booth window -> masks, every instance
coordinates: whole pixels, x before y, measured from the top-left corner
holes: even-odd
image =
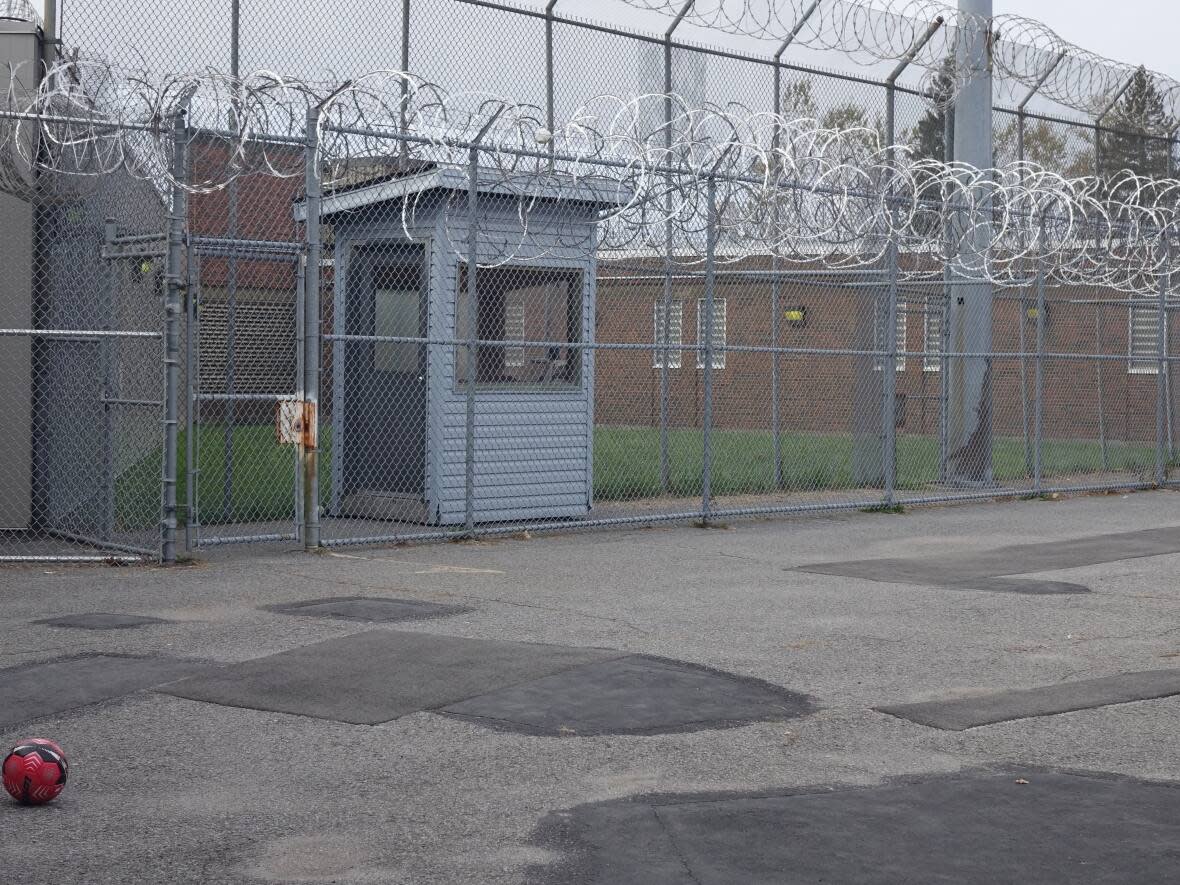
[[[419,303],[420,297],[418,289],[394,288],[379,288],[374,291],[374,334],[381,337],[414,338],[419,337]],[[379,372],[413,374],[419,372],[419,346],[418,342],[376,341],[373,348],[374,369]]]
[[[566,387],[579,385],[581,373],[581,349],[573,346],[581,342],[583,276],[581,270],[510,265],[478,270],[476,279],[478,288],[476,337],[482,342],[476,349],[477,364],[476,384],[483,387]],[[469,308],[466,267],[460,267],[456,302],[456,380],[458,384],[468,383],[468,347],[463,343],[469,336]],[[529,342],[514,345],[509,342]]]

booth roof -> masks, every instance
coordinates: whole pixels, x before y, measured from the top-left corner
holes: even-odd
[[[469,185],[469,174],[465,168],[439,165],[427,162],[414,162],[405,167],[397,166],[393,170],[352,181],[325,193],[321,199],[321,217],[406,198],[433,190],[467,192]],[[477,185],[479,193],[547,202],[607,207],[623,206],[633,198],[630,190],[620,182],[597,176],[578,176],[558,170],[551,174],[519,173],[498,169],[489,169],[478,174]],[[306,201],[300,200],[294,206],[295,221],[306,221]]]

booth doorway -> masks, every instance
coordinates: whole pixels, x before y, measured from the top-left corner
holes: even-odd
[[[427,377],[425,344],[421,341],[351,340],[345,346],[343,423],[337,450],[341,460],[341,511],[345,516],[422,522],[425,517],[425,491]],[[345,323],[348,335],[425,339],[427,318],[426,250],[422,244],[361,245],[351,250]]]

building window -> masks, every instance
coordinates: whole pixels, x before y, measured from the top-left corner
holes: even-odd
[[[573,346],[581,342],[582,330],[583,276],[579,270],[512,265],[479,269],[477,276],[478,294],[477,337],[482,343],[476,347],[476,383],[484,387],[566,387],[581,383],[581,349]],[[457,342],[469,338],[469,308],[465,266],[459,272],[455,325]],[[456,343],[456,384],[465,384],[468,379],[468,353],[466,344]],[[501,342],[530,342],[513,346]]]
[[[942,355],[944,347],[943,342],[943,309],[941,304],[933,305],[927,304],[924,314],[924,337],[923,370],[927,372],[937,372],[941,370]]]
[[[897,371],[905,371],[906,329],[906,304],[904,295],[899,293],[896,312],[895,343],[895,348],[897,352],[895,367]],[[874,340],[873,349],[877,351],[884,351],[887,346],[885,339],[882,333],[886,320],[884,313],[884,304],[875,309],[874,330]],[[875,362],[874,369],[880,371],[883,362],[879,359]]]
[[[653,354],[653,368],[664,368],[665,354],[667,359],[667,369],[679,369],[682,364],[682,353],[681,349],[683,325],[683,303],[678,299],[671,300],[667,326],[667,337],[665,341],[665,318],[664,311],[665,303],[662,297],[655,301],[653,313],[654,323],[653,339],[655,346]]]
[[[713,302],[712,369],[724,369],[726,364],[726,299],[714,297]],[[707,306],[706,299],[700,298],[697,303],[697,369],[705,368],[706,315]]]
[[[504,309],[504,341],[525,341],[525,300],[524,293],[518,289],[506,293]],[[517,369],[523,368],[526,363],[525,349],[521,347],[512,347],[505,350],[504,364],[506,368]]]
[[[1132,374],[1157,374],[1159,354],[1158,344],[1159,338],[1158,324],[1159,312],[1154,296],[1145,296],[1144,300],[1150,298],[1153,303],[1149,306],[1129,307],[1128,358],[1128,372]]]

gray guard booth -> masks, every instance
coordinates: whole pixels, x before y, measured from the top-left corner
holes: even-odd
[[[359,336],[331,342],[330,516],[458,525],[466,518],[468,310],[466,291],[469,216],[468,175],[465,170],[427,167],[327,193],[322,200],[322,222],[331,226],[335,270],[331,328],[336,336]],[[482,344],[477,348],[473,452],[475,522],[583,517],[592,507],[593,352],[576,345],[593,341],[597,221],[602,210],[619,204],[619,186],[555,175],[538,182],[507,185],[500,175],[478,179],[476,328]],[[420,343],[381,339],[420,338]]]

